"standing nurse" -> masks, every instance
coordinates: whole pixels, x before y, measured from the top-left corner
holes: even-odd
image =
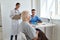
[[[13,40],[13,36],[15,36],[15,40],[17,40],[17,33],[18,33],[19,21],[18,20],[20,19],[21,15],[18,9],[19,9],[20,5],[20,3],[16,3],[16,9],[15,7],[12,11],[11,9],[11,15],[10,15],[12,22],[12,27],[11,32],[12,30],[10,40]]]

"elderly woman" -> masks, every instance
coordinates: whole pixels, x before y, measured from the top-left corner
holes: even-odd
[[[27,39],[28,40],[37,40],[38,36],[38,32],[36,32],[35,28],[34,28],[29,24],[30,18],[29,11],[23,11],[21,15],[22,19],[22,21],[20,25],[20,31],[24,33]]]

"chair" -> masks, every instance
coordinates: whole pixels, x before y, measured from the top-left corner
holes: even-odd
[[[17,40],[27,40],[25,34],[21,32],[18,34]]]

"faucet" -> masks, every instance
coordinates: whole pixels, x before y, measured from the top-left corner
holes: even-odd
[[[50,19],[47,19],[49,24],[50,20]]]

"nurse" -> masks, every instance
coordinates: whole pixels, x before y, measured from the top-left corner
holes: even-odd
[[[34,14],[36,14],[36,10],[34,9],[31,10],[32,12],[30,23],[32,24],[41,23],[42,22],[40,18],[39,17]]]
[[[13,40],[13,36],[15,36],[15,40],[17,40],[17,36],[19,24],[19,21],[18,20],[20,19],[21,15],[18,9],[19,9],[20,5],[20,3],[16,3],[16,9],[15,7],[12,11],[11,9],[11,13],[10,17],[12,21],[12,25],[11,32],[11,36],[10,40]]]

